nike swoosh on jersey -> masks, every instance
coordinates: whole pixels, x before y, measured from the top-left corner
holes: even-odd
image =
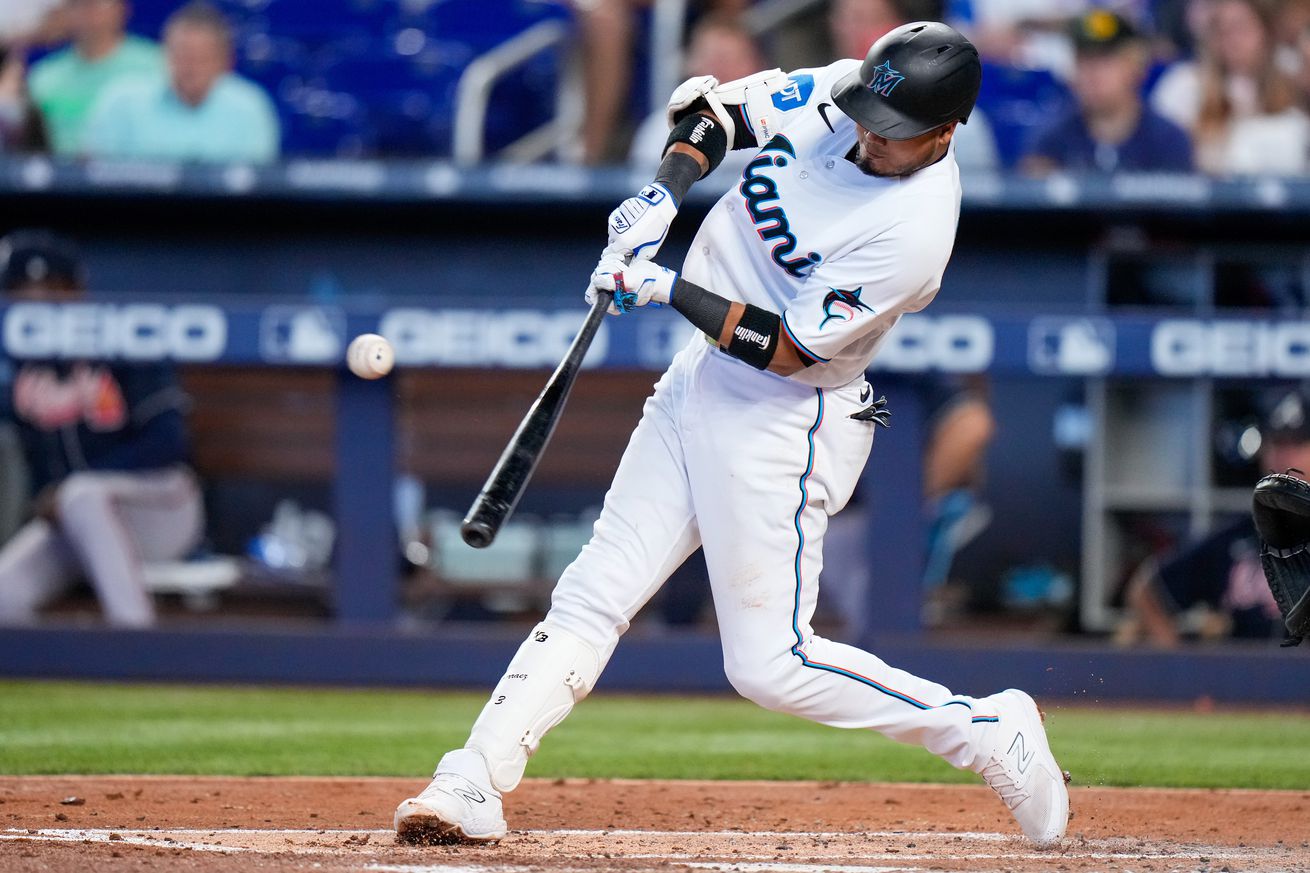
[[[819,113],[827,126],[829,127],[830,131],[835,133],[835,129],[829,119],[826,113],[826,109],[832,106],[833,104],[825,102],[821,102],[817,108]]]

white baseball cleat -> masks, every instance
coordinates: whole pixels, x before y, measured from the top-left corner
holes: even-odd
[[[418,796],[403,801],[397,808],[393,821],[398,841],[420,844],[472,843],[487,844],[497,842],[507,834],[507,826],[504,819],[501,795],[491,787],[485,762],[480,753],[471,749],[462,749],[449,752],[442,758],[431,782]]]
[[[999,720],[988,728],[987,745],[974,768],[1000,796],[1012,813],[1026,836],[1041,848],[1050,847],[1064,836],[1069,818],[1068,776],[1060,769],[1051,752],[1043,725],[1043,717],[1032,698],[1022,690],[1009,689],[984,699],[995,708]]]

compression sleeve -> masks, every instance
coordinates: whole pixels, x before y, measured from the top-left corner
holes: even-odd
[[[750,304],[745,304],[743,312],[734,327],[727,346],[719,344],[720,350],[760,370],[767,369],[777,350],[781,337],[781,319],[778,314]],[[718,344],[733,304],[721,296],[680,277],[675,281],[669,304]]]
[[[672,196],[675,204],[680,204],[691,187],[701,176],[700,164],[691,156],[681,152],[672,152],[665,155],[653,181],[666,187]]]
[[[687,281],[680,276],[675,281],[670,298],[670,305],[681,314],[694,326],[716,341],[721,334],[730,309],[730,301],[698,285]]]

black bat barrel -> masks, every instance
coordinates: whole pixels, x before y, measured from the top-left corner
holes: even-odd
[[[554,431],[587,351],[603,319],[610,300],[610,295],[598,292],[596,301],[566,354],[519,425],[461,524],[461,536],[466,543],[475,548],[485,548],[493,542],[501,527],[514,510]]]

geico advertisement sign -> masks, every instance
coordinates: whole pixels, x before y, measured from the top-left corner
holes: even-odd
[[[5,310],[2,330],[4,349],[13,358],[36,358],[213,361],[223,356],[227,341],[227,320],[222,310],[207,305],[107,304],[74,303],[64,304],[25,302],[13,304]]]
[[[1165,320],[1155,326],[1151,336],[1150,354],[1152,366],[1157,373],[1168,376],[1310,376],[1310,321],[1290,321],[1281,323],[1223,320],[1209,321],[1187,320]]]
[[[378,331],[393,344],[397,363],[411,365],[526,367],[552,367],[561,361],[580,328],[582,319],[577,311],[551,312],[532,310],[489,311],[485,310],[433,310],[405,308],[387,311],[381,318]],[[596,334],[583,366],[593,366],[603,360],[607,344],[607,334],[604,327]]]
[[[919,372],[933,370],[945,372],[981,372],[992,364],[995,346],[995,333],[987,319],[977,316],[949,316],[907,315],[901,319],[879,347],[872,365],[874,369],[902,372]]]

